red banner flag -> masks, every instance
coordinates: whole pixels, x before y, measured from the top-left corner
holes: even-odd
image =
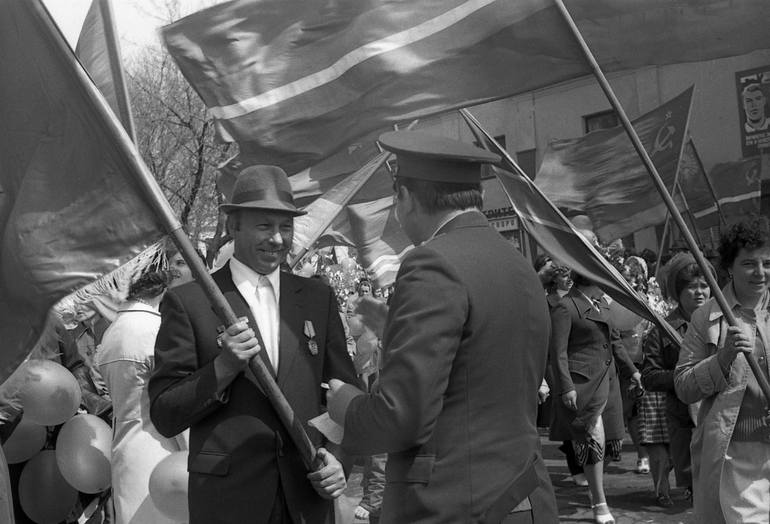
[[[135,256],[161,236],[160,228],[154,214],[138,195],[140,190],[133,179],[124,150],[116,146],[113,131],[106,126],[101,107],[97,108],[83,90],[82,78],[74,69],[80,66],[38,0],[0,0],[0,109],[0,227],[2,246],[0,261],[0,383],[10,374],[35,342],[51,306],[62,297],[118,267]]]
[[[230,136],[262,162],[280,165],[291,174],[313,165],[367,133],[412,119],[534,90],[591,73],[582,55],[551,0],[387,0],[238,0],[217,5],[182,19],[163,29],[164,42],[182,71]],[[770,46],[767,22],[770,18],[770,3],[765,0],[673,2],[666,0],[599,0],[574,3],[570,10],[605,72],[736,55]]]
[[[484,130],[473,116],[465,110],[460,111],[482,147],[502,156],[501,169],[494,166],[493,170],[523,227],[545,251],[565,265],[590,279],[608,295],[628,310],[655,323],[670,336],[672,340],[680,341],[681,337],[670,326],[628,283],[623,277],[577,230],[510,157],[504,149]]]
[[[666,208],[647,171],[623,128],[619,126],[613,128],[597,130],[579,138],[551,142],[545,153],[535,183],[558,208],[570,209],[588,215],[598,236],[606,243],[649,226],[661,223],[665,220]],[[686,134],[693,89],[692,87],[672,100],[635,120],[633,125],[668,189],[672,191]]]
[[[761,157],[755,157],[734,162],[721,163],[714,166],[709,175],[711,181],[718,198],[721,209],[727,223],[731,224],[745,219],[749,216],[758,214],[760,210],[761,186]],[[701,229],[718,225],[717,205],[713,203],[707,208],[694,212],[698,224]]]
[[[132,113],[124,78],[120,50],[112,17],[112,9],[110,0],[93,0],[85,19],[78,39],[75,52],[82,65],[88,72],[95,84],[108,102],[114,113],[119,116],[127,132],[134,138],[134,126]]]

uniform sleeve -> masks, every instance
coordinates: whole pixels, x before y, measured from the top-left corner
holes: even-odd
[[[571,318],[566,306],[562,301],[554,305],[550,311],[551,321],[551,335],[549,347],[549,353],[556,395],[560,395],[566,393],[575,389],[570,373],[568,363],[568,344],[571,327]]]
[[[642,368],[642,379],[644,387],[651,391],[674,392],[674,369],[666,369],[663,356],[663,351],[667,344],[667,340],[662,337],[659,329],[656,325],[644,340],[644,358]]]
[[[724,373],[716,357],[716,345],[709,335],[709,323],[705,315],[709,311],[709,307],[702,307],[693,314],[692,322],[685,335],[676,368],[674,381],[676,394],[684,403],[690,404],[711,396],[727,387],[727,381]]]
[[[436,422],[443,405],[442,400],[448,384],[451,367],[458,349],[468,314],[468,294],[457,273],[438,254],[427,248],[416,248],[404,259],[397,280],[397,289],[391,304],[383,339],[384,361],[379,381],[368,395],[357,396],[350,403],[346,412],[343,446],[349,453],[366,455],[385,452],[396,452],[423,444],[430,439]]]
[[[150,415],[152,422],[162,435],[171,438],[207,416],[226,402],[228,390],[221,394],[217,394],[217,384],[213,361],[199,367],[196,348],[196,338],[188,315],[181,301],[173,291],[169,291],[164,298],[160,308],[162,320],[155,347],[155,367],[149,383]]]

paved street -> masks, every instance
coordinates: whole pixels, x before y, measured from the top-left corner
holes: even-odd
[[[674,507],[666,509],[656,506],[650,476],[635,474],[636,455],[627,439],[622,461],[609,464],[605,476],[605,486],[609,504],[618,524],[656,523],[667,524],[692,523],[692,512],[688,503],[681,498],[681,490],[676,489],[671,493],[675,503]],[[593,515],[588,502],[587,489],[562,481],[569,475],[562,454],[558,449],[558,443],[549,442],[546,437],[541,437],[545,459],[556,492],[561,523],[584,523],[593,521]],[[353,511],[362,495],[360,483],[362,469],[357,465],[353,471],[347,491],[339,501],[338,506],[341,512],[336,524],[362,524],[367,521],[356,520],[353,516]],[[670,481],[674,483],[673,473]]]

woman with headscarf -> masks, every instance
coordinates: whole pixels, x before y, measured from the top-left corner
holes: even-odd
[[[651,471],[657,500],[663,507],[674,505],[670,498],[668,476],[673,464],[677,486],[685,488],[685,497],[690,498],[692,494],[692,479],[690,445],[694,424],[687,405],[677,398],[674,388],[674,373],[681,348],[655,327],[644,340],[644,359],[642,367],[642,382],[650,399],[655,399],[664,427],[658,429],[662,433],[665,428],[665,437],[658,442],[649,442],[647,446],[651,459]],[[661,271],[662,292],[667,299],[676,302],[676,306],[665,319],[681,335],[685,335],[694,311],[710,298],[710,289],[700,268],[691,253],[679,253],[673,257]],[[715,276],[714,269],[709,266],[709,271]]]
[[[746,359],[748,355],[755,358],[761,373],[767,378],[770,346],[770,224],[766,216],[735,225],[721,239],[719,250],[721,266],[728,271],[731,280],[723,289],[725,301],[737,320],[737,326],[730,326],[717,302],[712,299],[694,312],[684,340],[675,374],[675,389],[682,402],[693,403],[702,400],[691,447],[693,468],[695,521],[702,523],[746,522],[767,523],[770,518],[770,432],[766,418],[768,403]]]

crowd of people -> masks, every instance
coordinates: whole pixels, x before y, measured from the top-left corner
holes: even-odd
[[[770,511],[770,436],[766,392],[770,330],[770,234],[766,217],[734,225],[720,241],[719,271],[683,250],[654,268],[655,257],[615,249],[610,259],[640,299],[662,314],[683,342],[613,301],[589,278],[542,254],[533,265],[490,227],[481,211],[480,166],[498,161],[498,156],[464,143],[408,130],[382,135],[381,145],[398,156],[394,199],[400,225],[415,246],[404,258],[394,288],[378,289],[366,278],[358,280],[354,293],[330,287],[328,277],[305,278],[282,270],[293,239],[294,218],[305,213],[295,206],[286,173],[274,166],[251,166],[240,172],[230,201],[222,206],[234,244],[232,259],[210,275],[240,321],[223,327],[201,282],[194,279],[179,253],[168,252],[163,267],[149,267],[131,283],[126,300],[110,314],[93,305],[62,321],[53,317],[36,357],[57,359],[77,376],[83,391],[83,410],[101,417],[113,426],[111,499],[102,498],[105,523],[176,522],[153,503],[148,482],[154,467],[173,452],[188,452],[189,523],[333,523],[333,500],[344,492],[353,463],[363,464],[363,498],[353,512],[357,519],[376,523],[435,522],[558,523],[554,491],[541,454],[538,426],[549,425],[549,438],[561,444],[573,482],[586,488],[595,523],[614,523],[602,479],[606,463],[619,459],[627,433],[638,455],[637,472],[650,475],[656,503],[669,508],[675,495],[693,501],[697,522],[768,522]],[[248,363],[260,358],[318,452],[309,474],[295,440]],[[24,406],[0,396],[0,440],[11,436]],[[325,413],[345,431],[338,442],[307,424]],[[730,313],[711,297],[710,282],[725,274],[722,291]],[[22,465],[11,465],[11,479],[16,485]],[[17,523],[29,522],[17,507]],[[672,469],[679,493],[669,483]],[[91,500],[83,495],[80,510]]]
[[[663,507],[672,507],[671,470],[682,498],[693,501],[697,522],[767,522],[770,511],[766,453],[768,400],[759,385],[762,379],[749,370],[748,358],[755,358],[764,377],[768,374],[766,347],[770,316],[770,233],[766,216],[736,224],[722,237],[719,249],[719,270],[728,277],[719,283],[738,325],[732,325],[711,293],[710,280],[718,282],[718,271],[705,259],[705,270],[687,250],[677,250],[656,273],[658,278],[649,278],[645,261],[629,252],[609,258],[643,300],[665,315],[666,322],[682,337],[681,345],[654,324],[622,309],[586,278],[542,255],[534,262],[551,307],[552,333],[550,348],[551,370],[546,382],[554,399],[549,422],[551,440],[561,441],[573,482],[587,486],[597,522],[612,522],[603,492],[601,471],[608,462],[618,458],[619,444],[627,432],[638,451],[637,473],[650,473],[656,502]],[[616,369],[634,382],[629,389],[617,377]]]

